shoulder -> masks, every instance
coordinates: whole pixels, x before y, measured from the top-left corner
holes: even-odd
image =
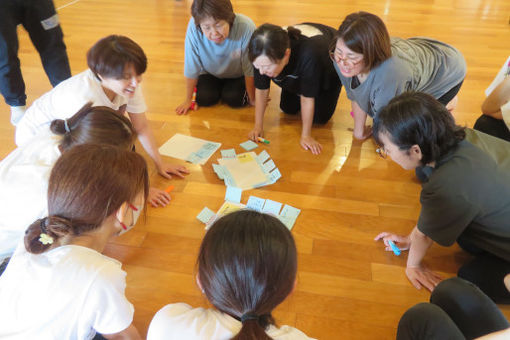
[[[202,339],[225,338],[231,337],[235,332],[231,329],[233,328],[232,321],[237,321],[220,312],[212,309],[194,308],[184,303],[177,303],[167,305],[157,312],[150,324],[148,332],[148,340],[167,339]]]
[[[252,34],[256,27],[253,21],[248,17],[242,14],[236,14],[234,22],[231,29],[232,30],[231,35],[228,39],[235,40],[241,39],[243,40],[247,40],[251,39]]]

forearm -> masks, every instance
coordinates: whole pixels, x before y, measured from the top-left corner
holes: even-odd
[[[351,101],[351,105],[354,121],[354,136],[357,138],[361,138],[361,136],[363,136],[365,128],[367,117],[367,113],[363,111],[355,101]]]
[[[301,96],[300,99],[301,106],[302,128],[302,137],[311,136],[311,132],[313,123],[314,112],[315,106],[315,98],[311,97],[307,97]]]
[[[263,127],[264,114],[266,109],[267,104],[267,100],[269,92],[269,89],[265,90],[261,90],[257,89],[255,91],[255,126],[261,128]]]
[[[192,100],[194,90],[197,84],[198,80],[197,78],[187,78],[186,76],[186,99],[190,101]]]
[[[254,77],[252,76],[245,76],[245,86],[246,90],[249,100],[250,104],[256,103],[255,102],[255,92]]]
[[[162,163],[161,155],[159,153],[155,139],[152,130],[149,125],[144,113],[140,114],[136,114],[128,113],[135,130],[137,132],[138,138],[144,149],[148,154],[154,162],[159,169]]]
[[[478,340],[506,340],[510,339],[510,328],[507,329],[493,333],[477,338],[475,339]]]
[[[495,118],[502,119],[500,108],[510,100],[510,77],[506,77],[489,95],[485,100],[482,105],[482,110],[483,114],[491,116]]]
[[[409,236],[410,240],[410,247],[407,262],[407,267],[419,267],[423,258],[433,242],[430,238],[425,235],[418,230],[416,225]]]

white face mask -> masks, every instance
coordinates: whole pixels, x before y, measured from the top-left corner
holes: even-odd
[[[135,226],[140,215],[142,210],[142,206],[140,205],[135,205],[128,203],[127,204],[126,213],[125,211],[124,218],[131,210],[131,221],[130,225],[127,225],[123,222],[119,220],[120,224],[121,224],[122,228],[118,235],[121,235],[133,228]]]

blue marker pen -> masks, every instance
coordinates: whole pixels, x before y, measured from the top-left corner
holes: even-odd
[[[389,240],[388,241],[388,242],[391,248],[396,256],[399,256],[401,252],[399,248],[395,245],[393,241]]]

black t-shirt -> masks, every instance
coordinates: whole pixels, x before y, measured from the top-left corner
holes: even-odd
[[[419,230],[440,245],[448,246],[454,243],[461,234],[464,238],[477,247],[510,262],[510,173],[507,167],[497,163],[493,157],[468,141],[461,141],[457,148],[437,162],[436,167],[431,169],[427,182],[422,184],[422,190],[420,199],[422,206],[420,215],[417,225]],[[510,148],[510,143],[500,140],[504,144]]]
[[[305,23],[298,26],[305,25],[319,30],[321,34],[314,35],[310,37],[303,35],[307,33],[300,34],[298,40],[290,40],[291,52],[289,62],[278,76],[273,79],[261,74],[255,67],[254,74],[255,88],[264,90],[269,88],[271,80],[283,89],[292,93],[309,97],[317,97],[320,92],[330,89],[339,85],[340,81],[329,56],[329,47],[334,37],[335,29],[331,27],[319,24],[311,23]]]

